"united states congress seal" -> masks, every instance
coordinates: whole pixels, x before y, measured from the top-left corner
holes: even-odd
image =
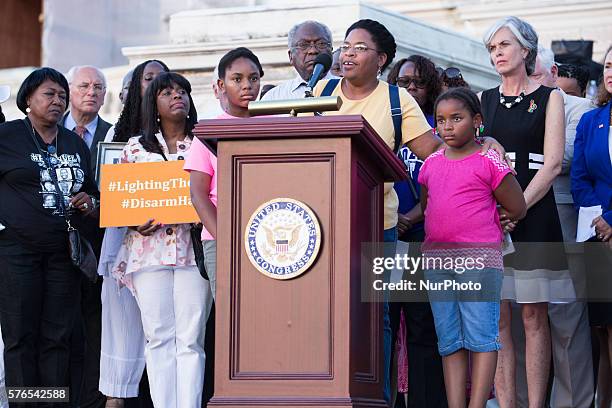
[[[294,278],[304,273],[311,267],[319,252],[322,237],[318,220],[315,214],[305,203],[289,198],[277,198],[264,203],[254,211],[246,227],[245,234],[245,249],[252,264],[261,273],[271,278],[284,280]]]

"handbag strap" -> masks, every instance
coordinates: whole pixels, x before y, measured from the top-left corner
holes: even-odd
[[[388,87],[391,117],[394,130],[394,145],[393,149],[394,153],[399,155],[399,150],[401,146],[402,136],[402,114],[401,103],[399,93],[399,89],[397,86],[389,84]],[[323,89],[320,96],[330,96],[338,85],[341,80],[338,78],[335,78],[328,80]],[[419,200],[415,185],[410,174],[410,172],[407,168],[407,180],[410,191],[414,199],[417,201]]]
[[[48,170],[55,187],[56,201],[57,201],[67,225],[67,231],[69,232],[74,230],[70,222],[64,202],[64,198],[60,188],[59,184],[55,170],[56,168],[51,163],[47,154],[43,150],[35,135],[35,130],[31,124],[27,120],[23,119],[24,124],[36,146],[43,161]],[[59,136],[59,128],[58,130],[58,134],[56,138]]]
[[[333,78],[329,80],[328,81],[325,86],[321,93],[320,97],[331,96],[334,90],[340,81],[340,79],[338,78]]]
[[[393,123],[394,129],[394,147],[393,151],[397,154],[399,150],[401,144],[402,138],[402,113],[398,87],[394,85],[388,84],[389,91],[389,95],[391,115]]]
[[[164,161],[169,161],[162,148],[162,150],[159,154],[163,157]],[[197,228],[197,223],[191,223],[191,227],[193,228]],[[181,160],[180,158],[179,160]]]

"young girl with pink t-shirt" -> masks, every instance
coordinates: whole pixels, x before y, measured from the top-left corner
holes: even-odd
[[[190,153],[185,162],[184,169],[190,172],[190,179],[192,202],[203,224],[202,239],[205,266],[210,282],[213,298],[216,298],[216,233],[217,217],[216,213],[217,201],[217,157],[196,138],[191,146]],[[260,79],[264,73],[257,56],[243,46],[230,51],[223,56],[218,64],[219,78],[217,82],[219,90],[219,99],[224,112],[216,119],[237,119],[249,117],[248,106],[249,102],[256,100],[260,90]]]
[[[425,217],[425,240],[423,246],[424,257],[427,261],[425,273],[438,339],[438,347],[443,360],[445,383],[449,407],[464,407],[466,403],[466,387],[468,367],[468,351],[472,351],[472,369],[470,407],[485,407],[494,378],[499,344],[499,300],[503,275],[501,244],[503,237],[500,221],[500,213],[515,221],[525,216],[526,207],[522,191],[511,170],[501,157],[492,149],[481,155],[481,147],[476,141],[477,130],[482,125],[482,115],[478,98],[473,92],[465,88],[453,88],[439,97],[435,104],[434,113],[437,130],[447,146],[426,158],[420,172],[421,201]]]

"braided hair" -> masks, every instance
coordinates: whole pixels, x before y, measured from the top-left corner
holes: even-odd
[[[571,78],[575,79],[583,95],[584,95],[586,89],[589,81],[590,75],[588,70],[586,67],[572,64],[558,64],[558,76],[571,79]]]
[[[381,71],[383,71],[391,64],[396,53],[397,46],[393,36],[384,25],[375,20],[367,19],[362,19],[352,24],[346,31],[345,38],[350,34],[350,32],[356,29],[364,29],[370,34],[379,51],[386,54],[387,58],[385,64],[381,67]]]
[[[133,72],[127,98],[115,128],[114,142],[127,142],[129,138],[142,133],[143,128],[141,107],[142,103],[142,88],[141,83],[145,68],[150,63],[155,62],[159,64],[163,67],[164,71],[168,72],[169,68],[161,60],[147,60],[136,67]]]

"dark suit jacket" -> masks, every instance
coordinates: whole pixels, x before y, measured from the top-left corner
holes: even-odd
[[[111,124],[105,121],[98,115],[98,121],[96,131],[94,135],[92,143],[90,147],[92,170],[92,174],[95,176],[96,172],[98,145],[99,142],[103,142],[106,135],[108,131],[112,126]],[[64,126],[66,119],[69,114],[67,111],[61,122],[61,125]]]
[[[86,221],[76,226],[82,234],[89,240],[95,253],[97,258],[99,259],[104,232],[104,230],[98,227],[98,219],[91,218]],[[97,162],[98,143],[103,141],[108,131],[112,125],[98,116],[98,121],[97,126],[90,149],[91,163],[91,171],[92,177],[95,177]],[[63,118],[60,124],[64,126],[67,117],[69,113],[68,111]],[[71,131],[73,129],[67,129]]]
[[[583,115],[577,127],[574,149],[574,155],[571,170],[571,180],[574,202],[577,207],[584,207],[600,205],[603,211],[603,217],[608,224],[612,225],[612,165],[609,150],[610,113],[612,106],[612,101],[606,105],[588,112]]]

